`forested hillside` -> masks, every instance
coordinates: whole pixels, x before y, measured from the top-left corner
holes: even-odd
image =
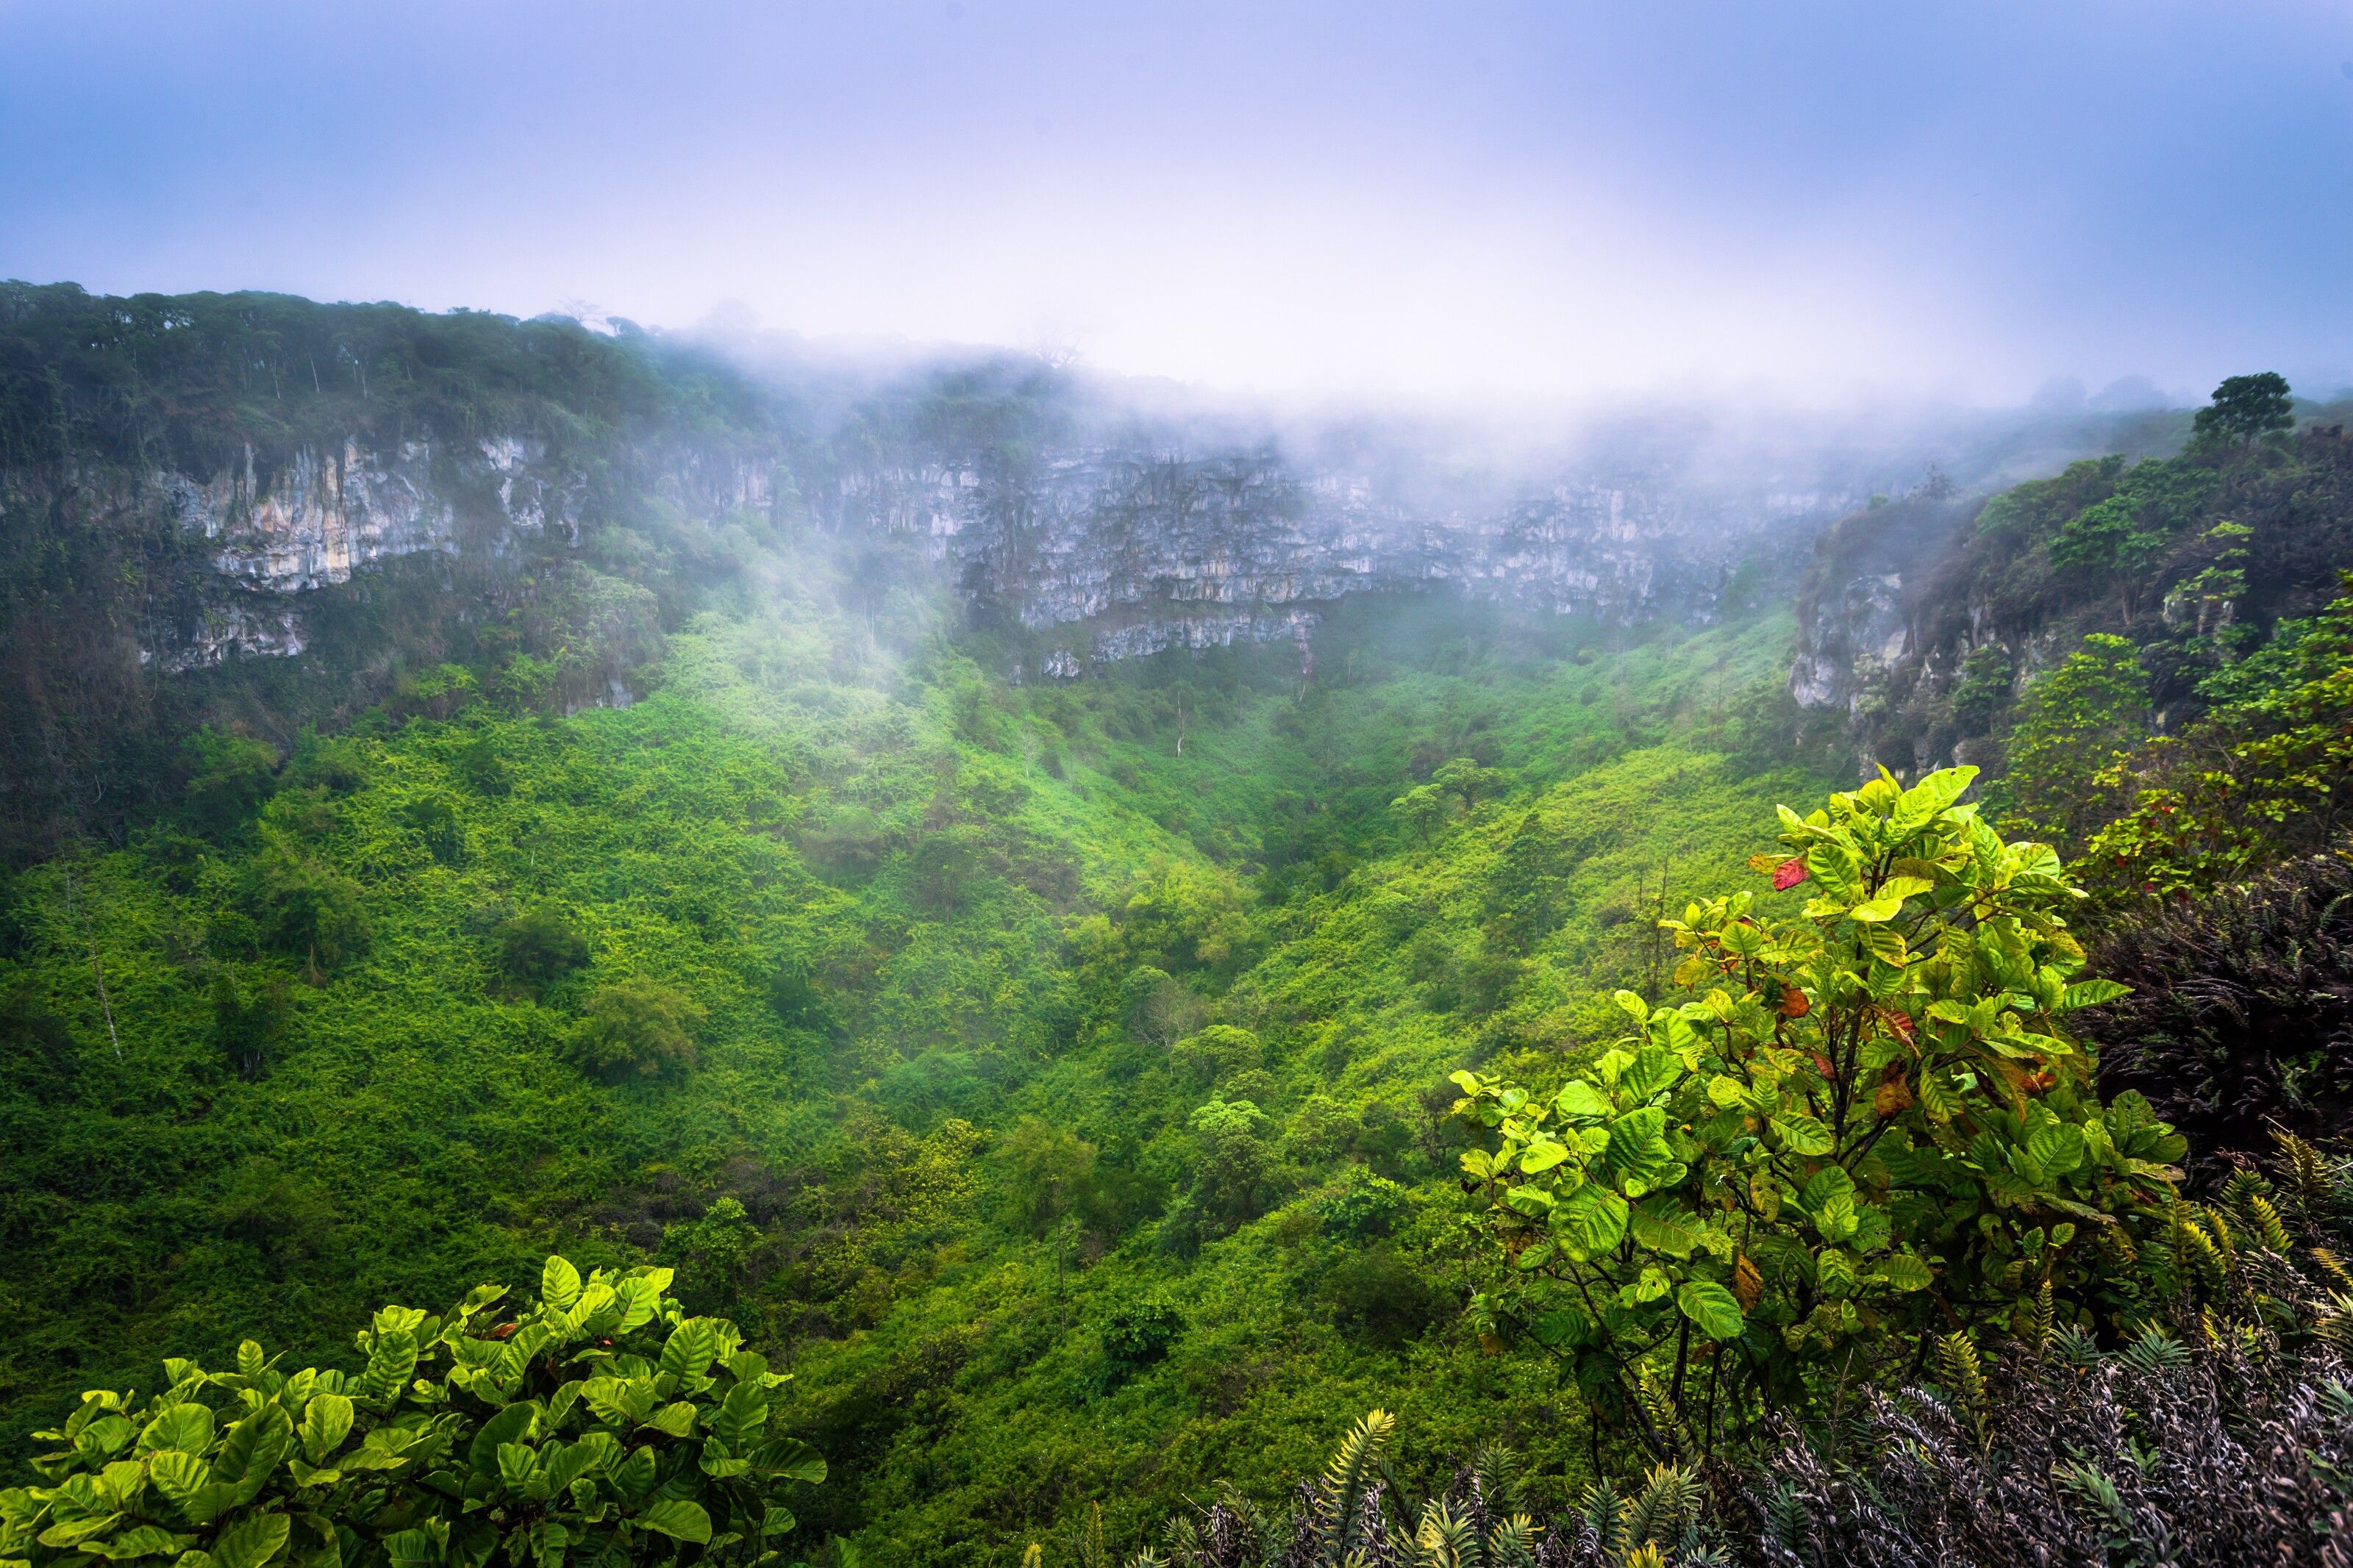
[[[552,719],[457,667],[429,674],[354,729],[273,755],[226,733],[199,741],[185,805],[120,851],[88,848],[27,871],[10,886],[8,1218],[8,1409],[22,1432],[75,1386],[134,1381],[161,1354],[250,1335],[332,1358],[336,1326],[381,1299],[438,1300],[462,1279],[520,1277],[559,1240],[581,1260],[672,1263],[691,1307],[723,1311],[789,1359],[800,1380],[790,1420],[834,1465],[804,1520],[934,1561],[1017,1540],[1098,1499],[1127,1536],[1208,1475],[1282,1455],[1303,1474],[1357,1403],[1408,1403],[1465,1445],[1499,1422],[1568,1452],[1577,1439],[1543,1374],[1470,1350],[1445,1072],[1585,1039],[1616,983],[1662,963],[1649,920],[1741,864],[1775,795],[1810,787],[1733,763],[1739,702],[1776,668],[1784,621],[1607,651],[1435,606],[1372,609],[1325,644],[1324,676],[1303,692],[1290,651],[1151,663],[1082,688],[1010,689],[945,648],[846,671],[858,636],[811,583],[777,578],[769,614],[695,619],[671,639],[664,688],[628,710]]]
[[[1828,1560],[1825,1540],[1916,1541],[2015,1514],[2036,1541],[2254,1538],[2164,1513],[2163,1456],[2324,1506],[2353,1412],[2339,1382],[2347,1211],[2341,834],[2353,649],[2342,432],[2296,421],[2284,384],[2229,385],[2179,456],[2089,463],[1984,500],[1933,481],[1826,534],[1793,698],[1798,618],[1753,574],[1671,614],[1577,615],[1433,588],[1318,601],[1312,642],[1241,640],[1042,672],[1037,629],[957,574],[944,534],[827,527],[776,501],[860,443],[961,443],[983,479],[1031,459],[1041,404],[1004,369],[858,406],[824,446],[738,372],[691,353],[578,329],[228,298],[210,321],[12,296],[0,314],[14,864],[0,892],[0,1482],[14,1487],[83,1390],[167,1387],[143,1426],[91,1400],[31,1491],[0,1491],[0,1542],[130,1558],[202,1548],[213,1568],[487,1561],[493,1500],[513,1562],[781,1552],[833,1567],[1058,1559],[1467,1564]],[[277,490],[233,478],[349,441],[334,527],[374,508],[427,541],[303,586],[306,646],[161,661],[170,583],[213,573],[211,614],[259,602]],[[1892,649],[1843,669],[1842,703],[1806,711],[1837,554],[1891,527],[1955,538]],[[2173,1377],[2275,1434],[2266,1470],[2227,1464],[2191,1417],[2122,1442],[2102,1400],[2148,1403]],[[173,521],[153,444],[230,486],[216,532]],[[244,1413],[223,1437],[190,1401],[209,1385]],[[358,442],[442,453],[370,468]],[[1874,1454],[1905,1456],[1866,1507]],[[1897,765],[1852,788],[1856,750]]]

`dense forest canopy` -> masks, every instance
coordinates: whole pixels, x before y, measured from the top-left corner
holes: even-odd
[[[756,1560],[965,1563],[1164,1553],[1193,1563],[1826,1561],[1824,1540],[1916,1541],[2013,1516],[2063,1543],[2177,1533],[2221,1562],[2254,1525],[2194,1520],[2154,1481],[2161,1460],[2228,1470],[2189,1425],[2096,1436],[2105,1410],[2194,1385],[2283,1468],[2235,1482],[2342,1508],[2345,1170],[2341,798],[2353,750],[2347,437],[2263,374],[2226,381],[2178,453],[2093,458],[1988,497],[1938,477],[1828,530],[1802,610],[1819,647],[1839,568],[1922,549],[1900,642],[1826,709],[1792,694],[1797,614],[1761,572],[1695,616],[1600,620],[1434,589],[1322,604],[1312,639],[1172,649],[1045,679],[1021,629],[942,570],[926,534],[832,525],[807,504],[854,453],[943,452],[976,479],[1039,468],[1070,431],[1050,370],[1001,359],[873,395],[831,425],[714,353],[638,332],[247,295],[112,300],[11,284],[0,296],[0,480],[13,859],[0,906],[0,1559],[205,1552],[209,1564]],[[168,672],[134,656],[152,602],[214,547],[135,500],[150,472],[287,468],[303,449],[532,437],[584,476],[577,525],[368,564],[322,588],[314,647]],[[2309,1045],[2246,1054],[2254,1018],[2286,1019]],[[1905,1454],[1871,1514],[1855,1478]]]

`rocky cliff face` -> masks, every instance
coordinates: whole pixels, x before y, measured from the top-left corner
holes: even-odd
[[[842,475],[830,497],[833,527],[921,536],[974,604],[992,607],[1039,637],[1041,674],[1074,675],[1088,663],[1186,647],[1307,637],[1325,606],[1350,595],[1440,587],[1611,621],[1709,618],[1732,565],[1780,527],[1800,528],[1849,504],[1846,495],[1817,489],[1705,494],[1668,477],[1617,483],[1573,477],[1513,489],[1482,483],[1401,485],[1366,474],[1295,464],[1278,455],[1096,450],[1060,454],[1015,473],[937,464],[871,468]]]
[[[233,656],[296,656],[306,650],[317,591],[346,584],[370,568],[402,557],[464,555],[492,562],[527,552],[562,561],[579,547],[584,513],[597,504],[585,474],[550,458],[544,443],[508,434],[461,445],[409,440],[390,450],[371,448],[353,437],[332,448],[302,447],[273,471],[259,467],[249,445],[239,461],[203,477],[166,470],[108,487],[102,507],[117,514],[159,516],[195,568],[153,594],[140,626],[140,660],[174,673],[217,664]],[[705,526],[742,510],[765,512],[772,498],[773,464],[757,455],[682,447],[641,455],[640,493]]]
[[[1415,500],[1369,474],[1312,469],[1276,454],[1094,449],[1053,453],[1015,469],[917,460],[846,468],[810,487],[831,531],[917,539],[970,603],[1036,634],[1038,675],[1075,675],[1091,662],[1242,641],[1307,638],[1327,605],[1354,594],[1442,587],[1609,621],[1709,617],[1732,564],[1778,525],[1802,525],[1837,510],[1848,498],[1818,490],[1709,496],[1662,479],[1613,482],[1571,477],[1523,488],[1417,486]],[[296,655],[305,648],[308,596],[393,557],[504,553],[524,544],[560,553],[578,543],[587,487],[522,437],[498,437],[461,447],[411,441],[395,450],[303,448],[274,473],[259,472],[251,453],[211,477],[153,474],[146,497],[204,556],[203,577],[149,619],[141,656],[175,672],[241,656]],[[770,463],[681,447],[641,463],[643,488],[706,526],[738,512],[772,516],[777,490]]]

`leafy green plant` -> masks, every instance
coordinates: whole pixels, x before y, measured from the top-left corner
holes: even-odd
[[[587,941],[555,910],[542,907],[510,918],[493,927],[491,933],[500,972],[509,984],[533,994],[590,962]]]
[[[2159,738],[2112,762],[2092,781],[2097,793],[2132,803],[2093,836],[2075,871],[2112,902],[2127,906],[2145,895],[2167,900],[2209,891],[2282,859],[2327,848],[2342,831],[2353,768],[2353,594],[2336,599],[2308,623],[2284,629],[2280,642],[2209,684],[2226,702],[2179,735]]]
[[[1690,1457],[1711,1445],[1721,1397],[1801,1401],[1823,1375],[1843,1379],[1924,1352],[1928,1329],[2007,1320],[2045,1283],[2071,1320],[2124,1310],[2137,1288],[2129,1231],[2160,1225],[2185,1144],[2134,1094],[2103,1109],[2063,1018],[2124,988],[2078,977],[2084,953],[2057,911],[2076,895],[2047,845],[2008,843],[1958,799],[1975,774],[1967,768],[1936,773],[1906,790],[1884,775],[1803,818],[1782,807],[1784,858],[1757,857],[1777,888],[1815,890],[1796,921],[1763,915],[1750,892],[1700,900],[1666,926],[1685,955],[1674,974],[1698,999],[1658,1009],[1620,992],[1635,1028],[1552,1095],[1462,1071],[1456,1110],[1491,1131],[1492,1140],[1461,1156],[1508,1268],[1472,1305],[1482,1331],[1521,1330],[1567,1360],[1598,1408],[1623,1415],[1659,1458]],[[1691,1373],[1707,1361],[1704,1396]]]
[[[676,1076],[693,1067],[698,1057],[691,1031],[702,1022],[705,1010],[682,992],[649,980],[631,979],[604,988],[590,998],[569,1043],[572,1058],[585,1072],[610,1082],[644,1081]]]
[[[208,1371],[184,1358],[164,1363],[167,1386],[141,1405],[132,1391],[91,1390],[62,1426],[34,1435],[58,1446],[31,1461],[46,1484],[0,1491],[0,1563],[39,1568],[88,1562],[174,1558],[177,1568],[480,1568],[493,1562],[536,1568],[678,1562],[766,1563],[793,1521],[782,1500],[787,1483],[821,1481],[826,1466],[811,1447],[771,1427],[776,1391],[786,1383],[725,1320],[689,1317],[666,1292],[672,1271],[642,1268],[583,1276],[563,1257],[549,1258],[535,1302],[501,1321],[502,1287],[482,1286],[442,1315],[387,1305],[356,1338],[364,1369],[284,1371],[253,1342],[240,1345],[234,1371]]]
[[[2102,770],[2145,739],[2149,707],[2147,678],[2131,644],[2116,636],[2092,633],[2062,664],[2030,681],[2019,703],[2019,721],[2007,743],[2009,772],[1989,794],[2006,830],[2037,834],[2079,845],[2089,828],[2110,814],[2117,791],[2095,786]]]

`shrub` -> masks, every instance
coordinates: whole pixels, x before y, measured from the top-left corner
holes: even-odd
[[[215,1043],[227,1065],[248,1082],[259,1078],[273,1061],[284,1039],[292,1012],[288,984],[281,979],[267,979],[248,989],[241,989],[231,969],[224,967],[214,974],[209,997],[214,1016]]]
[[[1362,1332],[1376,1342],[1394,1348],[1413,1338],[1449,1315],[1450,1308],[1458,1306],[1425,1277],[1423,1270],[1388,1241],[1380,1241],[1344,1258],[1323,1281],[1322,1294],[1336,1322]]]
[[[599,1565],[765,1562],[794,1521],[781,1500],[787,1482],[822,1480],[826,1467],[812,1449],[770,1427],[776,1392],[785,1382],[725,1320],[690,1317],[665,1293],[672,1271],[642,1268],[582,1276],[563,1258],[548,1259],[536,1302],[501,1321],[501,1287],[482,1286],[442,1315],[387,1305],[357,1337],[364,1370],[283,1370],[252,1341],[239,1346],[234,1371],[208,1371],[185,1359],[165,1361],[166,1386],[141,1405],[128,1392],[90,1391],[61,1427],[34,1434],[57,1447],[31,1459],[46,1485],[0,1490],[0,1560],[37,1567],[171,1556],[192,1568],[357,1568],[364,1563],[409,1568],[553,1567],[567,1558]]]
[[[804,1029],[823,1035],[837,1034],[842,1026],[839,1013],[803,961],[789,959],[780,963],[768,983],[767,994],[769,1005],[780,1022],[789,1028]]]
[[[416,832],[436,861],[448,867],[460,864],[465,857],[465,843],[462,821],[449,802],[438,795],[423,795],[411,800],[402,809],[403,821]]]
[[[2101,971],[2134,986],[2133,993],[2088,1014],[2084,1031],[2101,1044],[2100,1084],[2111,1094],[2137,1090],[2188,1136],[2203,1159],[2265,1147],[2274,1126],[2327,1137],[2353,1131],[2353,863],[2340,852],[2297,861],[2251,885],[2223,890],[2119,928],[2095,949]]]
[[[1261,1068],[1265,1059],[1260,1037],[1249,1030],[1229,1025],[1214,1025],[1175,1043],[1170,1048],[1171,1064],[1198,1084],[1214,1084],[1245,1070]]]
[[[183,763],[189,774],[184,795],[184,812],[191,826],[199,833],[217,841],[238,831],[276,788],[277,752],[262,742],[206,727],[186,740],[182,746]]]
[[[571,1059],[586,1073],[609,1082],[649,1081],[682,1073],[695,1065],[697,1054],[691,1032],[702,1022],[705,1012],[681,991],[643,979],[619,982],[592,995],[570,1040]]]
[[[1160,1362],[1183,1334],[1187,1324],[1177,1309],[1162,1300],[1149,1300],[1118,1307],[1104,1321],[1100,1334],[1105,1356],[1121,1368],[1134,1370]]]
[[[1815,893],[1796,921],[1761,915],[1749,892],[1700,901],[1666,925],[1685,954],[1674,976],[1701,997],[1655,1011],[1630,993],[1618,994],[1636,1029],[1553,1095],[1463,1072],[1456,1110],[1493,1131],[1493,1142],[1461,1156],[1510,1268],[1473,1302],[1474,1319],[1488,1332],[1522,1331],[1565,1359],[1599,1415],[1630,1422],[1641,1443],[1663,1460],[1710,1442],[1717,1415],[1805,1402],[1820,1373],[1844,1379],[1912,1357],[1928,1328],[2008,1321],[2026,1294],[2047,1285],[2068,1320],[2110,1324],[2138,1300],[2130,1233],[2160,1225],[2184,1142],[2133,1094],[2103,1110],[2063,1018],[2124,988],[2074,978],[2084,954],[2056,912],[2073,894],[2047,846],[2007,843],[1957,799],[1975,770],[1936,773],[1907,791],[1883,776],[1804,818],[1782,808],[1786,857],[1757,857],[1779,889],[1810,882]]]
[[[365,955],[373,931],[359,883],[333,869],[328,862],[278,846],[254,862],[248,875],[248,898],[265,939],[280,951],[302,961],[314,978]]]
[[[2089,886],[2119,908],[2208,892],[2290,857],[2316,853],[2336,843],[2346,830],[2346,801],[2353,796],[2353,595],[2347,595],[2302,626],[2283,627],[2279,642],[2210,684],[2228,700],[2176,736],[2160,738],[2105,767],[2094,782],[2097,792],[2132,804],[2093,837],[2076,870]]]
[[[587,941],[555,910],[542,908],[501,921],[491,931],[498,969],[506,981],[534,994],[590,962]]]
[[[1387,1236],[1398,1218],[1404,1214],[1409,1204],[1408,1191],[1398,1184],[1356,1167],[1315,1203],[1323,1231],[1336,1238],[1357,1243]]]

